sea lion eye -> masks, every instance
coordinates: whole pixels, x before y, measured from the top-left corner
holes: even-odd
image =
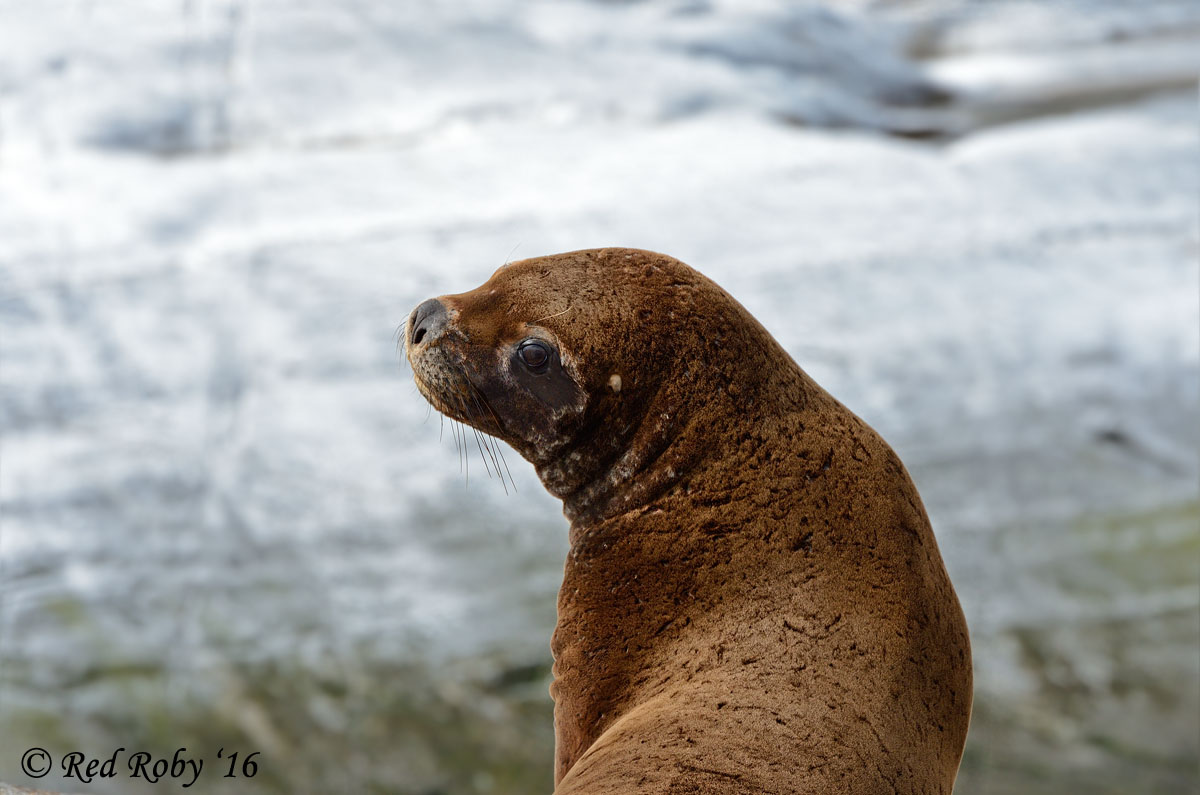
[[[549,346],[543,341],[536,339],[527,339],[520,343],[517,350],[518,356],[523,364],[534,372],[543,372],[549,363],[551,352]]]

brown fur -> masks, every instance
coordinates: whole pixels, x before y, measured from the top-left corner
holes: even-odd
[[[972,702],[971,664],[966,626],[917,492],[895,453],[872,429],[813,382],[750,314],[710,280],[668,256],[637,250],[601,249],[527,260],[502,268],[477,290],[440,299],[451,311],[444,336],[408,350],[421,391],[441,410],[507,441],[531,462],[572,523],[552,649],[555,659],[556,793],[950,793],[959,764]],[[554,342],[577,393],[552,410],[529,396],[507,371],[513,346],[532,333]]]

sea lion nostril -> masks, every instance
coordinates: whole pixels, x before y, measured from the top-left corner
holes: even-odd
[[[417,345],[428,339],[435,339],[445,327],[447,320],[447,312],[445,306],[436,299],[428,299],[416,307],[410,317],[410,341],[412,345]]]

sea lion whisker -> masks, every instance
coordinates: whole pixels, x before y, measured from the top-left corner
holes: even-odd
[[[469,483],[469,450],[465,449],[467,442],[466,432],[468,426],[476,435],[477,445],[480,449],[481,459],[483,455],[482,447],[478,439],[478,431],[473,425],[459,420],[463,440],[464,448],[462,460],[466,483]],[[469,381],[463,381],[457,394],[457,409],[460,416],[471,418],[473,413],[469,410],[466,398],[471,396]],[[485,468],[491,478],[491,472],[486,460],[484,459]]]
[[[505,473],[506,471],[509,481],[513,486],[514,491],[516,491],[516,486],[513,480],[507,464],[503,457],[503,453],[500,447],[499,440],[485,433],[481,432],[485,447],[491,456],[493,464],[500,478],[506,494],[508,493],[507,487],[504,483]],[[501,464],[503,464],[503,472],[501,469]]]
[[[558,317],[570,311],[574,306],[569,306],[560,312],[559,312],[548,315],[529,322],[529,325],[533,325],[552,318]]]
[[[503,453],[502,449],[497,442],[494,443],[497,454],[498,453],[500,460],[503,464],[511,485],[513,486],[513,491],[517,492],[518,490],[516,486],[515,481],[512,476]]]
[[[462,452],[457,427],[457,422],[451,418],[451,431],[460,465],[460,474],[462,471]]]
[[[511,260],[512,256],[522,243],[523,242],[518,242],[510,251],[503,264],[502,268],[507,266]]]
[[[507,495],[508,490],[504,475],[500,467],[500,463],[496,451],[496,443],[494,439],[486,434],[483,434],[484,445],[490,457],[498,475],[501,481],[502,487]]]
[[[478,400],[491,416],[497,430],[500,431],[503,427],[499,419],[491,405],[483,394],[475,387]],[[506,461],[504,458],[502,449],[499,445],[499,439],[493,439],[492,444],[508,475],[509,481],[513,486],[514,492],[518,490]]]
[[[396,340],[396,350],[401,359],[402,365],[408,362],[408,340],[406,332],[407,326],[407,320],[398,325],[394,336]]]
[[[479,429],[473,426],[478,441],[487,448],[488,453],[491,454],[492,462],[496,466],[497,474],[499,474],[499,466],[488,442],[489,437]],[[482,408],[480,405],[480,401],[478,396],[473,393],[470,395],[481,415],[482,413]],[[485,465],[487,463],[485,458]]]
[[[469,485],[469,451],[467,447],[466,426],[460,419],[452,421],[457,425],[461,441],[461,445],[459,450],[460,456],[460,471],[464,473],[464,486]],[[469,412],[466,411],[465,402],[462,397],[461,392],[455,395],[457,402],[456,408],[459,416],[469,416]]]
[[[472,384],[477,403],[488,412],[492,419],[497,431],[501,432],[503,427],[498,417],[489,402],[480,390]]]
[[[493,448],[493,443],[489,441],[489,437],[478,429],[474,429],[478,443],[482,445],[480,452],[485,464],[485,468],[488,468],[488,455],[492,460],[492,464],[495,468],[496,475],[500,479],[502,488],[507,496],[509,492],[502,473]],[[489,478],[493,475],[490,468],[488,470]],[[483,454],[486,449],[487,455]]]
[[[469,458],[467,454],[466,445],[465,429],[461,422],[455,421],[458,431],[460,442],[459,452],[460,460],[460,473],[463,473],[469,482]]]
[[[497,431],[501,429],[499,419],[483,394],[479,389],[472,384],[469,384],[469,393],[481,419],[486,419],[483,414],[490,416]],[[486,431],[482,432],[487,436],[492,436]]]
[[[492,476],[492,472],[485,453],[484,452],[480,432],[477,428],[471,427],[471,430],[475,438],[478,450],[485,465],[485,469],[490,479]]]
[[[517,488],[499,445],[499,440],[484,432],[480,432],[485,446],[491,455],[493,464],[500,478],[506,494],[509,492],[504,484],[504,476],[501,472],[501,462],[503,462],[504,470],[508,472],[508,477],[513,486],[514,492]],[[470,389],[471,396],[481,414],[485,411],[490,415],[498,431],[501,427],[499,419],[484,395],[474,384],[468,382]]]
[[[451,428],[455,444],[456,451],[460,468],[460,474],[464,473],[463,456],[463,452],[460,435],[461,431],[459,422],[451,417]]]
[[[466,428],[460,421],[459,423],[463,441],[462,459],[462,463],[464,475],[464,489],[469,488],[469,452],[466,448]]]
[[[464,474],[466,482],[469,482],[469,451],[467,448],[466,433],[466,429],[461,421],[456,421],[458,428],[461,442],[460,455],[460,471]]]
[[[491,460],[496,473],[501,482],[502,487],[507,496],[508,490],[495,451],[495,440],[480,430],[479,435],[486,453]]]

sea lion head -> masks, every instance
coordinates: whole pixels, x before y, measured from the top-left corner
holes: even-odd
[[[411,311],[406,330],[406,352],[420,392],[441,413],[505,441],[534,464],[546,488],[564,501],[568,516],[582,513],[598,501],[611,504],[619,485],[637,475],[639,489],[624,489],[623,503],[631,503],[636,492],[667,485],[704,449],[703,438],[721,429],[704,427],[706,409],[717,402],[753,402],[757,384],[769,375],[768,357],[785,354],[743,308],[716,285],[685,264],[664,255],[632,249],[598,249],[524,260],[501,267],[478,289],[427,300]],[[691,446],[664,456],[673,442],[683,439]],[[660,473],[645,471],[657,462]]]

